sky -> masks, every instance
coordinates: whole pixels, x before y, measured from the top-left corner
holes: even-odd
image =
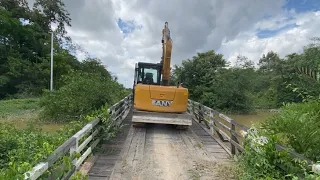
[[[93,57],[99,58],[109,71],[114,75],[118,77],[118,81],[128,88],[132,88],[133,82],[134,66],[136,62],[151,62],[156,63],[160,62],[162,52],[161,41],[164,22],[168,22],[173,42],[172,57],[172,65],[179,64],[186,59],[190,59],[198,52],[204,52],[210,50],[223,54],[225,59],[233,64],[240,53],[256,63],[262,55],[270,51],[275,51],[282,57],[291,53],[302,53],[303,47],[311,43],[311,37],[320,37],[320,0],[204,0],[198,1],[190,0],[84,0],[64,0],[67,10],[70,14],[72,27],[67,28],[69,36]],[[81,62],[86,56],[80,52],[76,55]]]

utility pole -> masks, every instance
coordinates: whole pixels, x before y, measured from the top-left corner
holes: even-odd
[[[52,31],[51,34],[51,67],[50,82],[50,91],[54,90],[53,89],[53,35],[54,31]]]

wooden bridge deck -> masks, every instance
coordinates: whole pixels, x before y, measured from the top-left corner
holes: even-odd
[[[118,159],[119,159],[121,150],[123,147],[128,134],[129,130],[131,126],[132,113],[131,109],[127,116],[123,121],[124,127],[122,131],[122,132],[108,142],[102,142],[99,150],[95,155],[95,156],[92,161],[94,163],[90,170],[89,169],[88,175],[89,179],[96,180],[105,179],[109,179],[113,170],[115,164]]]
[[[189,164],[192,170],[192,163],[200,159],[194,159],[193,162],[188,162],[192,156],[198,156],[204,159],[209,159],[214,162],[225,162],[230,160],[230,154],[196,122],[187,130],[177,130],[165,125],[148,125],[144,128],[137,128],[131,127],[132,109],[123,122],[125,126],[122,133],[113,138],[111,141],[103,143],[93,159],[93,163],[94,163],[88,173],[89,179],[95,180],[118,179],[131,179],[135,177],[138,179],[150,178],[157,179],[155,174],[160,173],[157,171],[162,171],[168,175],[162,177],[162,179],[169,179],[179,177],[173,175],[174,173],[154,165],[153,169],[158,168],[157,170],[151,170],[153,167],[147,167],[143,168],[139,167],[143,163],[147,164],[151,163],[149,155],[153,153],[155,157],[159,154],[163,153],[163,156],[170,156],[169,161],[179,164],[178,160],[182,165]],[[169,152],[160,151],[160,146],[165,147],[168,149],[170,144],[179,144],[180,150],[174,149],[177,151],[189,150],[185,152],[186,156],[181,159],[174,158],[182,153],[173,151]],[[189,169],[179,171],[185,175],[180,177],[186,180]],[[145,172],[140,169],[150,168],[150,172]],[[153,159],[152,161],[159,161],[159,159],[157,160]],[[145,159],[149,158],[148,163]],[[172,167],[172,169],[179,168],[177,167]],[[167,160],[166,163],[172,163]],[[157,178],[161,178],[159,174]]]

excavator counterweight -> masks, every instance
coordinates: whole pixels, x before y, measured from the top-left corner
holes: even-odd
[[[132,122],[135,123],[147,123],[170,124],[187,127],[192,125],[192,120],[187,112],[188,98],[188,89],[180,86],[169,86],[170,80],[170,69],[172,45],[172,40],[170,36],[170,32],[166,21],[162,34],[162,57],[160,63],[152,63],[140,62],[136,63],[135,70],[133,90],[134,98],[134,106]]]

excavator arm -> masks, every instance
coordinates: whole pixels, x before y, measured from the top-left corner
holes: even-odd
[[[170,36],[170,31],[168,27],[168,22],[165,22],[165,25],[163,30],[162,31],[162,50],[163,48],[162,54],[162,58],[161,62],[162,68],[161,72],[162,74],[162,85],[167,86],[169,86],[170,82],[170,70],[171,70],[170,66],[171,60],[172,44],[172,40]]]

